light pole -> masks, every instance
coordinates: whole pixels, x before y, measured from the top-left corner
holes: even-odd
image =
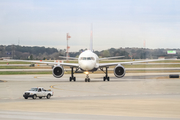
[[[69,53],[69,49],[70,47],[68,45],[68,39],[72,37],[68,35],[70,34],[68,32],[67,34],[67,48],[66,59],[67,63],[68,61]]]

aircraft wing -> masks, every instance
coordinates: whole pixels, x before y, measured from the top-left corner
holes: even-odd
[[[59,65],[66,66],[75,67],[79,67],[79,65],[75,63],[66,63],[56,62],[52,62],[40,61],[42,60],[38,61],[25,60],[21,60],[9,59],[3,59],[6,61],[15,61],[26,62],[37,63],[41,63],[53,65]]]
[[[141,63],[146,62],[144,63],[148,62],[161,61],[163,61],[163,59],[155,59],[154,60],[150,60],[138,61],[132,61],[124,62],[110,63],[101,63],[100,62],[99,67],[106,67],[111,66],[115,66],[119,64],[130,64],[137,63]],[[172,59],[164,59],[165,60],[174,60]]]
[[[60,63],[60,65],[65,66],[75,67],[79,67],[79,65],[75,63]]]
[[[116,56],[114,57],[109,57],[103,58],[99,58],[99,60],[105,60],[110,59],[121,58],[125,56]]]

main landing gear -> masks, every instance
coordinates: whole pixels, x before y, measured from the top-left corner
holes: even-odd
[[[69,79],[70,83],[72,81],[76,81],[76,77],[74,77],[74,74],[73,67],[71,67],[71,77]]]
[[[108,67],[106,67],[106,71],[102,70],[104,69],[102,68],[99,69],[104,72],[106,74],[104,78],[103,76],[103,81],[107,81],[105,80],[109,81],[110,79],[108,76]]]

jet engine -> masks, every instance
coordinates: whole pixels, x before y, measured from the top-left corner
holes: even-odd
[[[121,78],[125,75],[125,68],[121,65],[117,65],[114,69],[114,74],[116,77]]]
[[[53,70],[52,72],[54,77],[59,78],[63,76],[64,74],[64,68],[62,66],[58,65],[59,66],[55,66],[54,65]]]

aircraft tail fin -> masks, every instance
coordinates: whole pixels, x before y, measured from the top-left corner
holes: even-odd
[[[90,41],[90,50],[93,51],[93,24],[91,24],[91,28]]]

